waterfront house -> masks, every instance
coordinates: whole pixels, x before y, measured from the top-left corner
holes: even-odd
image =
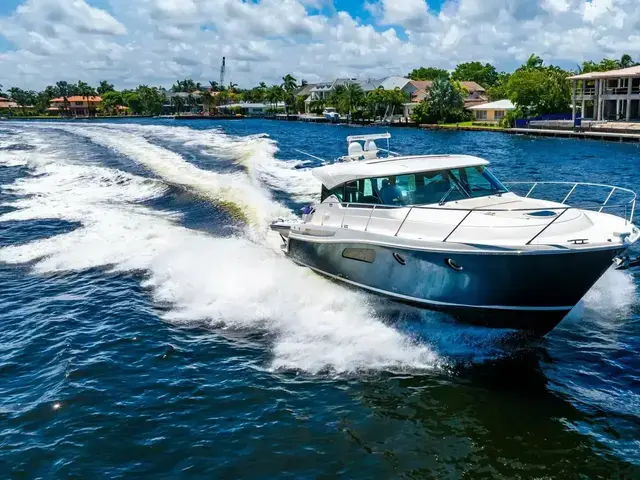
[[[218,109],[225,114],[240,113],[247,116],[264,116],[268,110],[284,111],[285,107],[284,101],[276,103],[278,104],[245,102],[240,102],[238,103],[233,103],[219,106]]]
[[[393,90],[396,88],[404,89],[410,80],[407,78],[399,76],[389,76],[384,78],[374,79],[370,79],[359,80],[355,78],[338,78],[330,82],[321,82],[317,83],[308,91],[309,95],[305,101],[305,112],[309,114],[311,103],[318,100],[326,101],[333,90],[340,85],[346,85],[350,83],[355,83],[359,85],[366,94],[378,88],[382,88],[386,90]]]
[[[434,81],[419,81],[411,80],[401,89],[410,96],[410,102],[404,104],[404,115],[406,118],[410,117],[416,105],[428,98],[428,92]],[[466,89],[467,93],[464,99],[464,106],[467,108],[488,102],[485,89],[480,85],[472,81],[462,81],[458,82]]]
[[[3,97],[0,97],[0,111],[5,110],[11,110],[17,108],[18,108],[18,106],[16,102],[12,101],[7,98]]]
[[[504,118],[509,111],[515,110],[515,105],[509,100],[505,99],[487,103],[471,106],[467,108],[472,111],[474,115],[474,121],[486,123],[497,123]]]
[[[76,95],[67,97],[67,105],[68,113],[72,116],[95,116],[98,106],[103,99],[99,96],[89,96],[87,97]],[[58,113],[64,111],[65,107],[64,97],[52,98],[50,104],[50,108],[46,109],[50,113]]]
[[[572,114],[574,121],[579,110],[582,118],[595,120],[640,121],[640,66],[626,68],[602,72],[590,72],[569,77],[572,82],[572,95],[573,103]]]

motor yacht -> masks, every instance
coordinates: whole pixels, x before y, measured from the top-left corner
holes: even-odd
[[[326,107],[323,112],[323,117],[328,120],[332,122],[337,122],[340,118],[339,114],[335,108],[331,107]]]
[[[461,319],[493,327],[517,329],[544,335],[556,326],[608,269],[638,264],[625,253],[640,237],[640,231],[633,224],[636,196],[633,191],[616,186],[570,182],[524,182],[502,183],[489,170],[487,160],[471,155],[396,155],[388,149],[389,134],[347,136],[348,154],[311,171],[321,184],[320,203],[307,208],[299,222],[274,221],[270,227],[283,238],[283,251],[295,262],[330,278],[419,307],[447,311]],[[552,200],[535,195],[550,188],[560,197]],[[378,148],[376,140],[387,140],[387,149]],[[626,197],[615,205],[611,200],[620,196]]]

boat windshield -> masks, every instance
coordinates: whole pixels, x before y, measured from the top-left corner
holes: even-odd
[[[333,194],[342,202],[379,204],[390,205],[411,205],[442,204],[446,202],[506,193],[508,189],[482,165],[437,171],[421,172],[412,174],[362,179],[346,183],[329,191],[323,187],[322,200]]]

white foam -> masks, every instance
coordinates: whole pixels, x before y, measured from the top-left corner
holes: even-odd
[[[369,297],[351,292],[293,264],[273,250],[243,237],[217,238],[179,225],[178,215],[156,211],[139,203],[162,194],[166,187],[163,183],[109,168],[69,163],[63,151],[28,151],[34,175],[18,180],[8,187],[22,198],[11,204],[19,209],[0,216],[0,221],[57,218],[80,222],[82,226],[69,233],[0,249],[0,261],[8,263],[31,263],[36,274],[105,267],[114,271],[144,271],[146,276],[145,284],[156,301],[171,305],[165,320],[181,324],[204,323],[236,329],[267,332],[273,340],[270,369],[297,369],[315,373],[327,369],[337,372],[378,369],[432,369],[440,361],[428,346],[420,344],[379,320],[369,304]],[[108,140],[105,132],[91,132],[100,143],[114,145],[137,158],[144,155],[137,148],[149,149],[145,161],[169,175],[175,172],[183,181],[198,173],[181,165],[176,170],[165,163],[181,160],[138,138]],[[154,153],[161,156],[160,160],[150,158]],[[49,154],[45,163],[37,160]],[[121,145],[120,140],[133,146]]]
[[[247,219],[252,227],[264,229],[273,218],[291,216],[291,212],[283,206],[272,200],[268,191],[253,184],[241,173],[223,174],[201,169],[187,161],[179,154],[150,142],[140,135],[128,132],[136,130],[127,125],[116,128],[112,126],[74,126],[67,124],[57,124],[53,127],[47,124],[47,128],[55,128],[88,138],[93,142],[115,150],[147,168],[170,184],[177,185],[223,206],[230,204],[236,205]]]
[[[265,185],[274,190],[285,192],[294,200],[300,202],[314,202],[319,200],[320,182],[315,179],[308,168],[297,168],[303,163],[297,160],[285,161],[275,158],[278,148],[275,142],[264,134],[236,137],[223,133],[220,129],[199,130],[183,127],[170,127],[155,125],[135,125],[127,128],[141,135],[152,138],[179,142],[188,147],[198,147],[202,153],[219,158],[230,160],[244,167],[249,175],[253,185],[258,187]],[[112,126],[108,128],[120,129],[120,126]]]
[[[603,314],[618,313],[628,312],[638,301],[637,290],[633,277],[629,272],[622,271],[611,268],[607,271],[589,291],[582,300],[585,307]]]

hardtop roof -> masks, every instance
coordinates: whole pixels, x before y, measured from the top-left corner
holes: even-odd
[[[313,169],[312,173],[326,188],[331,189],[346,182],[366,178],[375,178],[396,175],[404,175],[414,173],[444,170],[474,166],[489,165],[488,161],[478,157],[467,155],[418,155],[414,156],[393,157],[338,163]]]

